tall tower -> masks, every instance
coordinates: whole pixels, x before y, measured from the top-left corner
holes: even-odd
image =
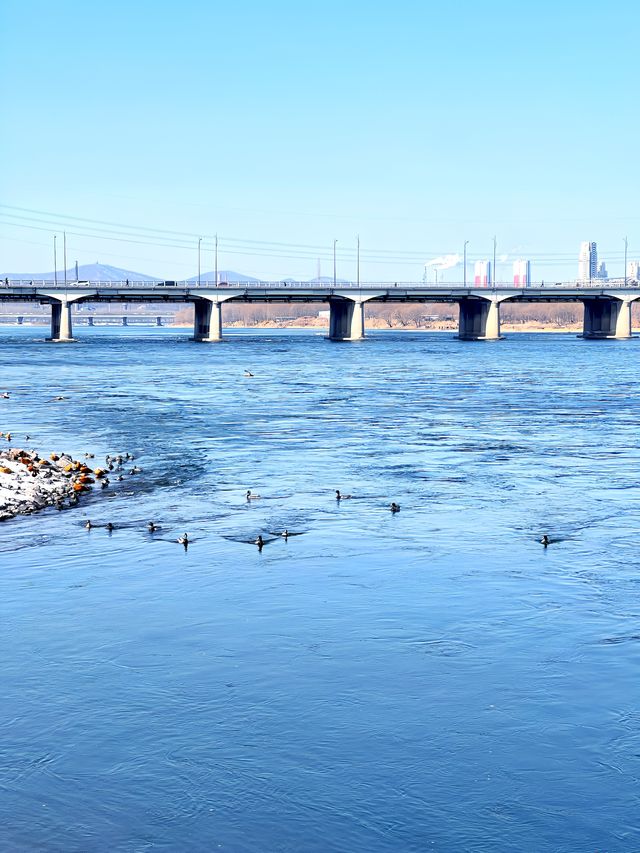
[[[530,261],[528,260],[520,259],[513,262],[513,280],[514,286],[525,287],[530,286]]]
[[[491,285],[492,281],[492,275],[491,262],[487,260],[482,261],[476,261],[474,267],[474,285],[482,287],[487,287]]]
[[[579,258],[579,268],[578,277],[580,281],[589,281],[597,277],[598,271],[597,248],[596,242],[590,242],[586,241],[581,243]]]

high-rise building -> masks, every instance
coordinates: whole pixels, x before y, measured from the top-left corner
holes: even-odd
[[[581,281],[589,281],[598,277],[597,242],[590,242],[586,241],[581,243],[579,258],[579,266],[578,279]]]
[[[476,286],[487,287],[491,285],[492,281],[492,275],[491,262],[487,260],[476,261],[474,267],[474,283]]]
[[[531,282],[530,277],[530,261],[528,260],[520,259],[513,262],[513,280],[514,286],[525,287],[529,287]]]
[[[626,275],[628,279],[637,281],[640,280],[640,261],[632,260],[633,261],[628,261]]]
[[[597,277],[598,279],[605,280],[608,278],[607,270],[606,267],[605,262],[601,262],[598,264]]]

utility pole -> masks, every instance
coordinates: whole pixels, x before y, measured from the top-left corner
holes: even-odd
[[[358,234],[357,237],[357,287],[360,288],[360,239]]]
[[[627,270],[627,259],[628,241],[625,235],[624,242],[624,286],[627,287],[627,279],[628,275]]]
[[[198,242],[198,278],[197,282],[199,288],[200,287],[201,281],[201,247],[202,237],[199,237]]]
[[[53,243],[54,265],[54,282],[57,287],[57,248],[56,243],[57,239],[57,235],[54,234],[53,239]]]
[[[469,242],[468,240],[464,242],[463,251],[463,282],[465,289],[467,285],[467,246]]]
[[[334,239],[333,244],[333,285],[335,290],[337,280],[336,273],[336,249],[337,239]]]
[[[216,232],[215,239],[215,281],[216,287],[218,284],[218,236]]]
[[[493,287],[495,288],[497,283],[496,268],[496,248],[497,242],[496,237],[494,234],[493,243],[493,258],[492,277],[491,275]]]

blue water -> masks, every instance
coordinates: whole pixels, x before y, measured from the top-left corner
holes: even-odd
[[[333,344],[310,332],[231,333],[222,344],[195,344],[179,329],[81,329],[77,345],[46,344],[43,329],[0,328],[1,381],[12,395],[0,408],[0,428],[39,452],[133,453],[142,470],[71,509],[24,517],[0,525],[1,602],[0,847],[3,851],[444,851],[627,852],[640,850],[640,483],[638,342],[587,342],[570,335],[513,335],[499,343],[463,343],[446,334],[376,333],[360,344]],[[185,531],[193,541],[186,551],[174,540]],[[261,552],[251,542],[260,533],[269,541]],[[546,551],[537,541],[544,532],[554,540]],[[162,527],[154,536],[145,531],[151,518]],[[337,504],[334,489],[354,496]],[[247,488],[263,496],[249,504]]]

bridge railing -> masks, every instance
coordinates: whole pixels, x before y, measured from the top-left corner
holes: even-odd
[[[351,281],[320,281],[297,281],[288,279],[280,281],[220,281],[217,285],[212,281],[201,279],[200,283],[189,281],[138,281],[134,280],[114,281],[96,281],[84,280],[67,282],[41,279],[5,279],[0,279],[0,292],[3,288],[72,289],[78,288],[103,289],[133,289],[156,290],[169,293],[173,290],[195,290],[199,288],[229,288],[246,290],[251,289],[324,289],[328,291],[355,288],[375,289],[446,290],[465,288],[474,290],[511,289],[517,290],[567,288],[601,289],[622,288],[640,288],[640,281],[633,279],[615,279],[605,280],[552,282],[548,281],[532,282],[528,285],[516,284],[510,281],[502,281],[489,285],[481,285],[470,282],[449,282],[427,283],[423,281],[363,281],[359,283]]]

